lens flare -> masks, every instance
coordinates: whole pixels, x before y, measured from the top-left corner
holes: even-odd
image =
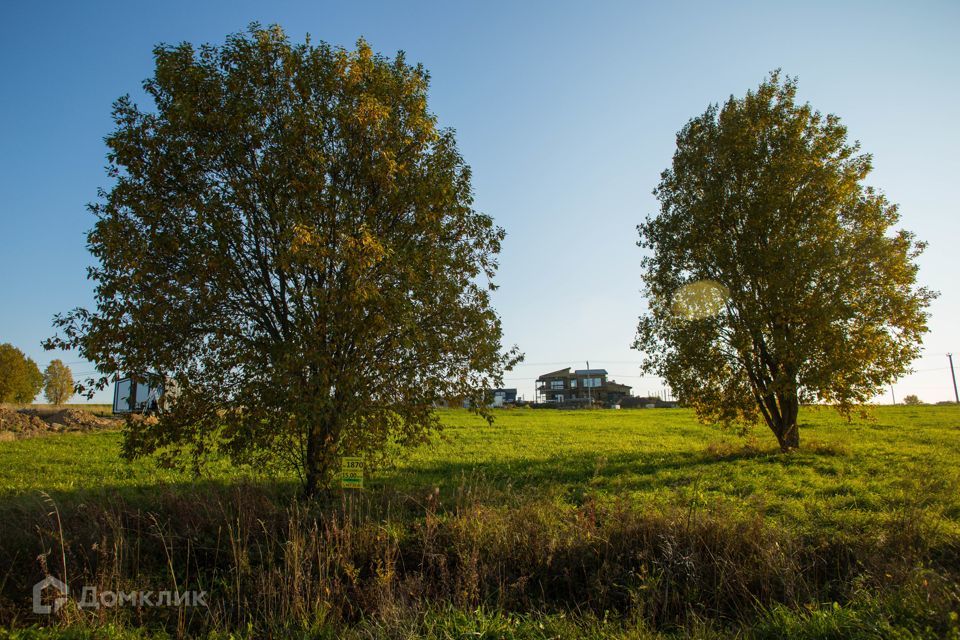
[[[700,280],[683,285],[674,295],[672,302],[672,310],[674,314],[688,320],[698,320],[707,318],[720,314],[730,297],[729,289],[718,282],[711,280]]]

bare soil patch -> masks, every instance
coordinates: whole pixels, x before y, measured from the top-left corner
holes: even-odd
[[[90,412],[74,408],[63,408],[49,407],[37,408],[29,407],[17,408],[0,404],[0,442],[67,432],[82,432],[108,428],[119,425],[122,421],[117,418],[98,416]]]

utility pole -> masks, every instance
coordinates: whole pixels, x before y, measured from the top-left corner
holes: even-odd
[[[592,389],[590,383],[591,378],[589,361],[586,361],[587,369],[587,376],[584,381],[587,388],[588,396],[588,407],[592,409]]]
[[[957,386],[952,357],[952,353],[948,353],[947,356],[949,360],[952,379],[955,396],[955,402],[960,404],[960,396],[958,396]]]
[[[896,405],[896,401],[894,391],[893,386],[891,383],[890,387],[893,404]]]

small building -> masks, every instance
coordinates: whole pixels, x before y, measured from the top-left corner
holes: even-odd
[[[629,396],[631,387],[608,379],[608,372],[604,369],[582,369],[573,371],[569,367],[541,375],[537,380],[536,393],[538,402],[566,406],[588,406],[595,404],[610,406],[618,405],[622,399]]]
[[[113,414],[145,413],[157,413],[164,409],[165,401],[174,399],[176,395],[176,386],[174,382],[156,374],[144,374],[139,376],[133,375],[116,379],[114,385]]]
[[[517,388],[498,388],[490,391],[490,406],[499,407],[509,404],[515,404],[517,399]]]
[[[485,404],[489,407],[502,407],[508,405],[512,405],[516,403],[518,394],[516,388],[498,388],[496,389],[488,389],[484,392]],[[436,400],[433,404],[436,407],[440,407],[451,408],[455,407],[470,408],[472,404],[471,398],[464,396],[455,396]]]

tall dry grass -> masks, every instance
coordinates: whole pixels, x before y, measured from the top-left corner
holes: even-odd
[[[497,506],[484,493],[483,482],[466,479],[449,504],[441,504],[439,493],[429,490],[414,496],[383,492],[333,496],[309,502],[279,497],[274,489],[253,484],[213,485],[187,491],[160,487],[147,511],[119,493],[64,505],[39,501],[36,507],[8,511],[0,522],[0,625],[21,625],[44,621],[30,612],[31,586],[47,573],[67,579],[76,597],[82,584],[105,592],[205,590],[207,607],[129,607],[81,609],[72,601],[54,619],[65,625],[129,624],[158,626],[181,637],[203,632],[254,629],[266,634],[289,628],[345,627],[362,620],[392,620],[441,605],[467,610],[568,612],[587,615],[615,615],[639,619],[652,629],[670,628],[705,619],[720,625],[747,624],[773,607],[801,608],[919,585],[932,607],[957,608],[960,555],[956,541],[936,530],[920,509],[905,512],[889,526],[844,539],[810,538],[754,517],[703,508],[652,508],[626,500],[566,505],[548,498]]]

